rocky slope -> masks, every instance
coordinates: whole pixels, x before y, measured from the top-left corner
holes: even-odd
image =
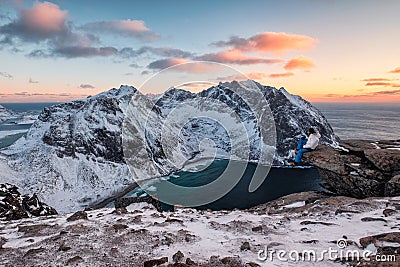
[[[13,113],[9,110],[7,110],[7,109],[0,105],[0,122],[2,122],[12,117],[13,117]]]
[[[309,192],[290,195],[245,211],[198,211],[191,209],[179,209],[174,212],[159,212],[147,204],[134,204],[125,209],[105,209],[44,217],[26,219],[5,223],[0,221],[0,265],[5,266],[172,266],[253,266],[343,266],[343,262],[355,266],[400,266],[400,198],[371,198],[360,200],[347,197],[333,197],[320,192]],[[321,261],[301,260],[312,249],[318,257],[329,248],[338,251],[330,257],[326,254]],[[359,261],[344,257],[348,251],[362,253],[366,251],[373,254]],[[267,247],[274,260],[262,258],[258,259],[259,251],[265,251]],[[280,261],[272,251],[286,251],[285,261]],[[376,261],[376,255],[385,256],[392,261],[381,263]],[[287,256],[291,250],[291,258]],[[341,248],[337,245],[339,239]]]
[[[193,120],[182,128],[178,128],[173,123],[165,130],[163,123],[171,110],[187,99],[216,99],[235,111],[245,126],[250,140],[250,160],[259,160],[261,156],[258,149],[260,144],[259,129],[252,113],[240,97],[231,90],[244,87],[246,82],[231,82],[217,85],[197,94],[175,89],[170,90],[154,103],[131,86],[122,86],[89,98],[61,104],[45,109],[26,135],[10,147],[0,152],[0,181],[15,184],[24,192],[34,192],[61,212],[77,210],[118,192],[135,181],[130,174],[124,159],[121,133],[129,102],[134,97],[135,101],[129,110],[129,121],[131,125],[131,140],[147,140],[141,148],[132,151],[139,168],[133,174],[136,179],[165,175],[181,167],[171,163],[161,145],[161,133],[179,131],[179,146],[185,158],[190,158],[199,152],[200,141],[206,138],[213,140],[217,150],[217,156],[224,157],[229,156],[231,146],[220,124],[200,119]],[[322,143],[335,145],[337,139],[327,121],[321,113],[300,97],[291,95],[284,90],[266,86],[255,83],[269,104],[274,117],[278,144],[274,160],[276,164],[283,164],[290,148],[294,146],[295,140],[311,126],[318,128],[322,135]],[[146,107],[153,105],[153,115],[148,126],[142,122],[147,121]]]
[[[304,154],[304,160],[317,167],[323,180],[327,181],[328,189],[340,195],[350,196],[360,198],[375,196],[400,196],[400,140],[394,141],[345,140],[340,143],[341,148],[333,148],[329,146],[319,146],[315,151]]]
[[[17,220],[23,218],[27,218],[35,216],[44,216],[53,215],[57,214],[56,210],[47,205],[39,200],[36,194],[31,195],[33,196],[25,195],[21,195],[15,186],[8,184],[0,184],[0,219],[9,220]]]

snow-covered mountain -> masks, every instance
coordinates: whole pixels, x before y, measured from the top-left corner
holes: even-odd
[[[259,130],[255,116],[249,107],[232,88],[244,86],[246,82],[222,83],[196,94],[178,89],[171,89],[155,100],[149,98],[132,87],[122,86],[86,99],[57,105],[44,109],[25,137],[21,138],[14,145],[0,152],[0,181],[16,184],[22,191],[35,192],[47,202],[61,212],[77,210],[111,195],[135,181],[125,162],[123,147],[127,148],[125,154],[133,155],[135,164],[141,167],[131,173],[138,179],[165,175],[181,167],[184,162],[174,153],[172,157],[176,162],[170,162],[171,155],[162,146],[162,132],[178,132],[177,141],[185,159],[198,155],[202,139],[207,138],[213,141],[218,157],[228,157],[235,145],[230,143],[226,130],[218,121],[195,117],[182,127],[173,123],[166,126],[161,124],[169,117],[171,112],[183,102],[189,100],[217,100],[232,109],[245,127],[250,148],[250,160],[259,160],[261,157],[259,149],[261,140]],[[290,148],[294,147],[297,138],[304,134],[307,129],[312,126],[320,130],[322,137],[321,142],[327,144],[336,144],[337,138],[324,116],[309,103],[298,96],[291,95],[282,88],[278,89],[255,83],[270,106],[276,126],[277,146],[274,159],[274,164],[283,164]],[[133,148],[123,146],[122,128],[128,121],[129,142],[133,142]],[[149,106],[153,112],[149,120],[147,112]],[[146,140],[143,145],[135,140]],[[236,131],[235,124],[231,128]]]
[[[1,105],[0,106],[0,122],[2,122],[12,117],[13,117],[13,113],[12,112]]]

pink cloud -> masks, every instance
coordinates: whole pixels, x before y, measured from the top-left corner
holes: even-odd
[[[278,63],[284,61],[281,59],[269,59],[258,57],[252,57],[246,56],[243,52],[238,49],[228,49],[230,50],[222,51],[223,52],[205,54],[196,58],[198,60],[211,61],[220,63],[231,64],[249,65],[252,64],[269,64]]]
[[[0,32],[17,35],[24,39],[44,39],[59,35],[67,31],[66,20],[69,13],[60,9],[59,6],[48,2],[35,2],[32,8],[28,9],[21,9],[19,12],[19,19],[1,27]]]
[[[252,52],[270,53],[277,54],[283,54],[294,50],[297,51],[303,51],[313,49],[318,42],[318,40],[309,36],[305,35],[293,34],[282,32],[266,32],[259,34],[255,35],[249,38],[244,38],[236,36],[231,37],[228,41],[221,41],[212,44],[219,47],[224,47],[229,46],[243,51]]]
[[[366,86],[382,86],[389,87],[387,86],[394,87],[400,87],[400,84],[396,83],[388,82],[369,82],[364,85]]]
[[[286,72],[284,73],[274,73],[269,75],[270,78],[278,78],[289,77],[294,75],[294,73],[290,72]]]
[[[390,86],[393,84],[389,82],[369,82],[364,85],[366,86]]]
[[[389,73],[400,73],[400,67],[397,67],[399,68],[395,68],[394,70],[389,71]]]
[[[387,81],[391,81],[391,79],[383,78],[367,78],[369,79],[364,79],[361,81],[370,82],[376,82]]]
[[[316,67],[315,66],[314,62],[310,59],[304,56],[299,56],[290,60],[284,67],[286,70],[301,69],[308,69],[314,67]]]

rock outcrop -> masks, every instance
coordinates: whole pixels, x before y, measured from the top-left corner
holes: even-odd
[[[322,179],[326,182],[325,187],[336,194],[360,198],[379,196],[400,196],[400,140],[394,141],[345,140],[340,143],[341,147],[335,148],[321,144],[315,151],[304,154],[304,160],[314,166],[318,168]]]
[[[57,211],[39,200],[36,194],[34,194],[31,196],[25,195],[21,195],[15,186],[8,184],[0,184],[0,219],[9,220],[15,220],[37,216],[44,216],[53,215],[57,214]]]

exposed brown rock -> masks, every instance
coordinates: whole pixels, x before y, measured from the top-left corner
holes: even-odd
[[[385,189],[385,195],[388,196],[399,196],[400,194],[400,175],[396,175],[386,184]]]
[[[76,264],[83,261],[83,258],[79,256],[75,256],[67,260],[66,265],[69,265]]]
[[[367,247],[369,244],[373,244],[377,247],[379,247],[378,241],[381,242],[391,242],[400,243],[400,232],[390,232],[392,233],[387,233],[371,236],[364,237],[360,239],[360,243],[363,247]]]
[[[250,250],[251,248],[249,242],[245,242],[241,245],[240,250],[242,251],[246,250]]]
[[[79,212],[75,212],[74,214],[67,218],[67,221],[74,221],[82,219],[84,220],[88,220],[88,217],[86,212],[84,211],[77,211]]]
[[[326,183],[324,186],[329,190],[337,194],[359,198],[382,196],[396,196],[400,195],[400,177],[395,177],[400,171],[400,158],[399,141],[383,141],[375,142],[367,140],[344,140],[340,144],[344,149],[329,147],[331,146],[321,145],[314,151],[304,154],[304,160],[314,166],[318,168],[321,177]]]
[[[400,169],[400,151],[398,150],[384,149],[369,149],[364,151],[366,158],[370,160],[376,167],[385,172],[390,172],[399,171]]]
[[[186,264],[190,266],[197,266],[196,262],[195,262],[189,258],[186,258]]]
[[[179,251],[173,255],[172,258],[175,263],[180,262],[184,259],[184,254],[180,251]]]
[[[149,260],[144,262],[144,267],[151,267],[161,265],[168,262],[168,257],[161,257],[163,258]]]

